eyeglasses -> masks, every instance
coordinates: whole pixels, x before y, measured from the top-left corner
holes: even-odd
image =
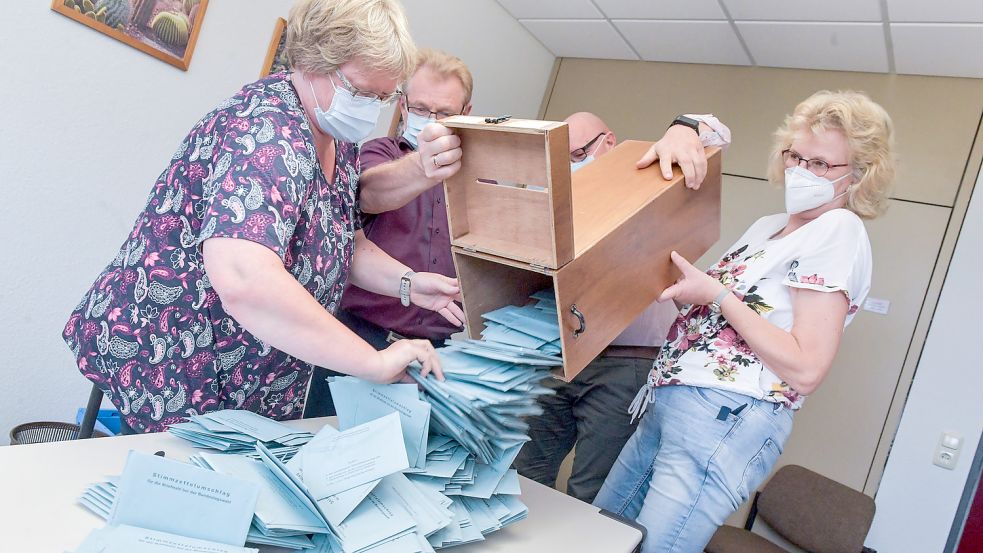
[[[590,149],[599,139],[607,134],[607,131],[600,133],[587,143],[585,145],[570,152],[570,159],[574,162],[579,162],[586,158]]]
[[[407,105],[407,110],[415,115],[429,119],[432,115],[436,119],[442,119],[462,114],[463,110],[457,112],[443,111],[437,111],[431,110],[427,107],[423,106],[413,106]]]
[[[339,68],[335,72],[342,84],[354,97],[363,99],[367,101],[373,101],[377,100],[386,106],[394,100],[404,93],[398,88],[393,92],[384,96],[368,91],[363,91],[352,84]]]
[[[799,166],[804,162],[806,163],[806,168],[815,175],[820,177],[825,176],[829,169],[849,166],[849,163],[839,164],[830,164],[824,160],[820,159],[808,159],[803,157],[798,153],[790,149],[786,149],[781,152],[784,163],[787,168]]]

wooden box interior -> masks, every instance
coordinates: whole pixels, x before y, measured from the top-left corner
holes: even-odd
[[[498,125],[486,124],[480,118],[460,116],[441,121],[460,137],[465,155],[459,172],[445,183],[452,244],[471,251],[484,252],[550,268],[559,267],[573,259],[573,240],[569,158],[566,125],[561,123],[515,120]]]

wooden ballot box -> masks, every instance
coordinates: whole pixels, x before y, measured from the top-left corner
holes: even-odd
[[[626,141],[572,175],[570,169],[568,131],[566,123],[524,120],[489,123],[482,117],[456,116],[440,121],[461,137],[463,154],[461,171],[444,183],[453,256],[463,295],[468,335],[478,339],[483,328],[482,314],[509,304],[524,305],[535,291],[551,287],[555,291],[564,364],[561,376],[570,381],[680,276],[670,261],[670,251],[675,250],[692,261],[698,258],[719,238],[721,166],[720,149],[708,150],[708,174],[699,191],[686,188],[677,166],[672,181],[663,179],[658,163],[639,171],[635,164],[648,148],[650,142]]]

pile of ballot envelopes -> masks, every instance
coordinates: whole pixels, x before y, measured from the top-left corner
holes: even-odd
[[[206,449],[213,449],[226,453],[244,454],[255,457],[255,443],[261,443],[278,458],[285,461],[292,457],[300,447],[310,441],[313,436],[310,432],[296,430],[249,411],[221,410],[202,415],[189,416],[189,422],[173,424],[168,427],[170,433],[186,440],[198,447]]]
[[[207,450],[191,456],[190,464],[132,452],[122,476],[87,487],[79,503],[107,520],[111,525],[94,532],[76,553],[87,553],[86,543],[113,543],[158,531],[176,540],[207,540],[216,544],[216,551],[255,551],[241,546],[245,543],[306,550],[318,553],[370,553],[421,552],[483,540],[485,535],[525,518],[528,511],[519,499],[519,478],[511,465],[527,437],[522,417],[540,412],[535,398],[550,391],[538,384],[560,360],[548,347],[559,338],[552,293],[541,293],[534,305],[501,309],[485,315],[495,326],[488,327],[482,340],[452,340],[438,351],[446,380],[420,376],[419,367],[409,370],[418,384],[373,384],[353,377],[333,378],[330,385],[338,416],[338,430],[327,425],[314,436],[247,411],[221,411],[193,417],[189,422],[172,425],[169,432]],[[173,482],[215,494],[227,490],[220,503],[209,501],[208,493],[183,493]],[[152,485],[152,480],[166,476],[171,485]],[[132,544],[120,551],[143,551]]]

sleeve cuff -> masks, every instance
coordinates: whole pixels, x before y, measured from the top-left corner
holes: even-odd
[[[783,280],[783,284],[792,288],[804,289],[827,293],[836,292],[841,292],[845,294],[848,300],[852,302],[852,295],[846,286],[834,284],[822,284],[794,281],[787,278]]]
[[[731,142],[731,133],[729,128],[721,122],[712,114],[685,114],[685,116],[702,122],[712,129],[708,132],[700,132],[700,138],[704,147],[718,146],[726,150]]]

